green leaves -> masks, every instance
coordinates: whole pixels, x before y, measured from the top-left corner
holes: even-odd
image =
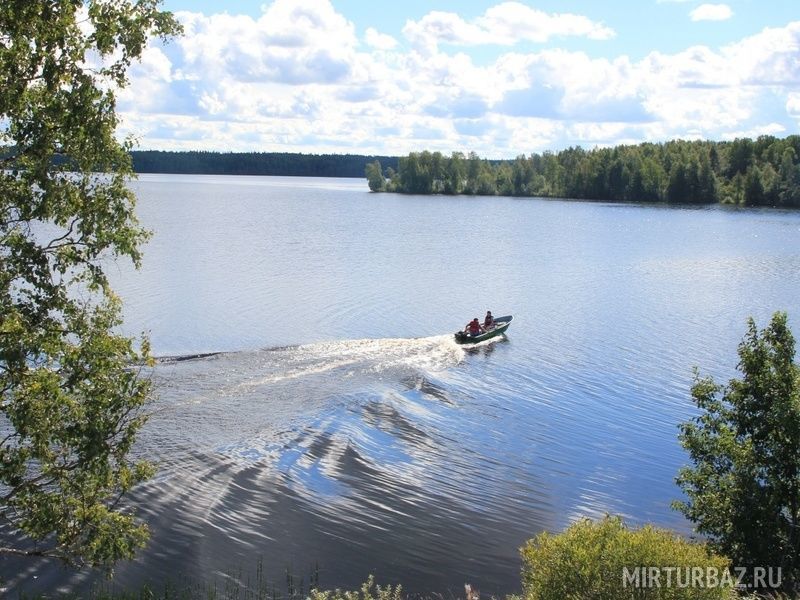
[[[521,551],[523,561],[522,578],[524,600],[548,600],[577,599],[618,600],[626,598],[679,599],[723,599],[736,597],[731,583],[715,585],[687,585],[690,580],[686,570],[700,569],[704,575],[713,573],[718,576],[729,568],[729,562],[726,558],[710,553],[704,545],[688,542],[671,532],[648,526],[638,529],[628,529],[619,517],[607,517],[596,522],[586,519],[574,523],[561,534],[555,535],[544,532],[526,544]],[[658,579],[652,579],[648,576],[653,568],[658,572]]]
[[[467,159],[459,152],[446,157],[437,152],[414,152],[399,160],[398,178],[382,189],[411,194],[470,194],[559,197],[627,202],[722,203],[753,204],[771,206],[800,206],[800,136],[794,135],[781,139],[763,135],[756,140],[736,140],[732,142],[684,141],[678,140],[660,144],[647,143],[586,151],[578,147],[551,153],[521,155],[512,160],[483,162],[472,152]]]
[[[370,575],[365,583],[363,583],[358,591],[343,591],[339,589],[323,591],[312,589],[308,596],[309,600],[404,600],[401,585],[394,586],[388,585],[383,587],[375,584],[374,576]]]
[[[41,344],[32,344],[39,352],[14,369],[10,368],[3,378],[16,384],[3,396],[4,416],[12,432],[1,447],[0,477],[11,489],[4,498],[3,517],[18,516],[17,526],[34,539],[45,540],[57,537],[51,553],[66,559],[98,564],[130,557],[136,545],[125,538],[140,540],[143,530],[129,515],[122,519],[109,512],[122,494],[150,474],[147,464],[131,462],[127,456],[144,421],[142,410],[150,391],[149,382],[130,367],[146,358],[133,350],[131,340],[108,333],[119,321],[119,304],[110,300],[89,310],[65,309],[64,332],[43,335]],[[109,526],[120,524],[120,540],[109,539]]]
[[[374,160],[376,161],[367,164],[365,172],[370,190],[376,192],[385,190],[386,182],[379,160]]]
[[[138,265],[147,235],[134,215],[134,197],[125,182],[133,175],[127,144],[116,141],[115,89],[126,84],[126,68],[140,56],[151,36],[170,36],[180,29],[170,14],[159,11],[155,0],[129,2],[58,0],[35,2],[16,0],[0,4],[0,135],[5,148],[0,175],[0,521],[29,540],[20,548],[3,549],[7,552],[55,555],[69,562],[108,566],[132,553],[146,541],[147,529],[121,508],[120,497],[152,473],[150,465],[129,458],[137,433],[145,422],[144,407],[151,389],[139,366],[150,362],[148,341],[134,342],[115,333],[121,322],[121,305],[109,288],[103,268],[109,258],[124,257]]]
[[[800,539],[797,529],[800,524],[800,368],[794,363],[795,341],[788,327],[786,313],[776,313],[767,328],[760,332],[751,318],[748,323],[748,330],[738,349],[741,379],[733,379],[725,386],[716,385],[713,380],[696,378],[692,393],[695,403],[704,412],[681,426],[680,440],[694,464],[680,470],[677,482],[687,496],[687,500],[674,505],[695,523],[698,531],[711,537],[716,547],[740,566],[782,566],[785,585],[790,586],[800,577]]]

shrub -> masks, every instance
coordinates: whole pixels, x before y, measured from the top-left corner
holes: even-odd
[[[309,596],[308,600],[403,600],[402,589],[400,585],[393,587],[389,585],[382,587],[374,584],[374,578],[371,574],[368,579],[361,587],[359,591],[343,591],[339,589],[332,591],[324,591],[312,590]]]
[[[734,599],[736,594],[728,572],[729,560],[710,552],[705,545],[690,542],[671,532],[648,526],[638,529],[628,529],[619,517],[607,517],[600,521],[582,520],[572,525],[561,534],[542,533],[522,547],[523,568],[522,579],[524,600],[556,600],[573,599],[590,600],[653,599]],[[703,580],[693,579],[695,573],[702,573]],[[657,581],[652,575],[655,568],[658,573]],[[644,574],[642,567],[651,569]],[[718,578],[715,586],[714,573]]]

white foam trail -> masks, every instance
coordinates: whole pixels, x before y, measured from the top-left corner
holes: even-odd
[[[349,340],[314,343],[277,351],[269,351],[273,357],[275,352],[283,353],[279,360],[280,372],[270,374],[264,377],[241,383],[240,386],[251,387],[314,375],[334,370],[345,370],[351,366],[352,372],[379,373],[398,368],[412,368],[432,373],[443,371],[456,365],[464,359],[464,350],[448,335],[421,338],[396,338]]]
[[[160,386],[174,390],[191,389],[189,394],[173,394],[170,402],[159,406],[154,412],[172,412],[180,406],[214,404],[223,398],[236,397],[243,398],[256,394],[260,396],[271,386],[323,376],[336,377],[340,380],[360,376],[382,378],[385,374],[394,377],[407,375],[409,370],[433,375],[454,367],[464,360],[466,353],[449,334],[431,337],[340,340],[250,352],[221,353],[198,361],[190,360],[164,363],[158,367]]]

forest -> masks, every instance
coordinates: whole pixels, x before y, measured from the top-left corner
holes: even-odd
[[[711,204],[720,203],[750,206],[800,207],[800,135],[784,137],[762,136],[754,140],[746,138],[725,142],[676,140],[664,143],[645,143],[587,150],[575,146],[555,153],[521,155],[511,161],[492,161],[480,158],[476,153],[453,152],[449,157],[437,152],[413,152],[399,159],[398,166],[384,165],[378,158],[367,164],[365,173],[371,190],[411,194],[492,195],[554,197],[614,201]]]
[[[180,151],[176,152],[146,150],[131,152],[135,173],[202,174],[227,175],[250,175],[340,177],[364,178],[365,164],[376,159],[389,168],[397,169],[399,158],[386,156],[344,155],[326,155],[291,153],[228,153],[197,151]]]

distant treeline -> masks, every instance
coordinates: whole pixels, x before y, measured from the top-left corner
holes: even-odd
[[[397,168],[376,160],[367,165],[366,174],[371,190],[415,194],[462,194],[557,197],[617,201],[686,203],[726,203],[753,206],[800,207],[800,136],[793,135],[782,139],[764,135],[756,139],[737,139],[731,142],[691,141],[675,141],[586,150],[576,147],[553,153],[522,155],[511,161],[487,161],[474,154],[453,153],[449,158],[438,152],[412,153],[400,159]]]
[[[195,151],[168,152],[164,151],[131,151],[134,169],[138,173],[206,174],[223,175],[269,175],[292,176],[343,177],[363,178],[366,164],[377,159],[383,164],[396,170],[398,166],[398,158],[385,156],[345,155],[325,155],[290,153],[226,153]]]

